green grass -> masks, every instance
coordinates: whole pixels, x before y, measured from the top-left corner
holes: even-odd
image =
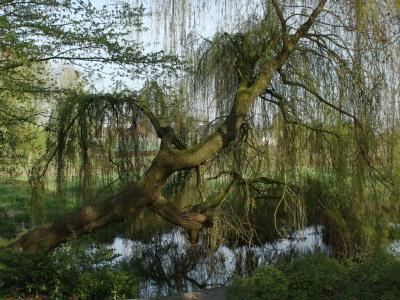
[[[25,228],[29,226],[31,209],[30,204],[30,199],[31,189],[28,183],[23,181],[15,181],[11,183],[0,183],[0,239],[12,239],[22,231]],[[73,187],[66,191],[66,208],[60,208],[59,202],[54,191],[46,189],[42,195],[43,209],[45,216],[45,221],[50,221],[55,219],[62,214],[76,206],[76,191]]]
[[[24,224],[29,224],[29,207],[28,207],[30,191],[29,186],[27,183],[17,181],[11,184],[4,184],[0,185],[0,237],[4,239],[10,239],[14,237],[18,232],[19,228]]]

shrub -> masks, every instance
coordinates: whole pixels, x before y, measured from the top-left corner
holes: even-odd
[[[20,253],[16,253],[6,250],[1,250],[0,257],[0,294],[14,294],[19,296],[23,296],[28,294],[32,295],[46,293],[48,288],[48,284],[52,285],[53,279],[53,272],[52,265],[46,254],[42,253],[30,254]]]
[[[125,262],[113,263],[116,256],[112,250],[103,245],[87,241],[70,243],[58,249],[51,254],[41,253],[17,253],[6,250],[0,250],[0,295],[12,295],[22,297],[26,297],[38,295],[56,299],[76,298],[81,299],[111,299],[133,297],[138,295],[138,276]]]
[[[228,290],[228,299],[234,300],[255,299],[277,299],[281,300],[290,299],[302,300],[311,299],[334,299],[336,292],[340,290],[346,277],[345,267],[341,265],[335,260],[322,255],[304,255],[293,259],[291,262],[278,262],[275,267],[259,268],[253,275],[246,279],[236,279],[233,284]]]
[[[352,262],[342,263],[322,255],[302,255],[290,261],[278,262],[275,267],[261,268],[248,278],[244,279],[236,279],[228,291],[228,299],[234,300],[253,299],[267,299],[298,300],[315,299],[362,300],[389,300],[400,299],[400,276],[400,261],[397,256],[383,251],[379,251]]]
[[[278,267],[284,272],[289,282],[289,288],[288,299],[304,300],[313,299],[335,299],[337,293],[342,287],[346,278],[346,271],[344,266],[334,259],[328,257],[321,254],[315,254],[313,255],[303,255],[294,259],[292,262],[280,264]]]
[[[288,288],[288,282],[283,273],[278,269],[274,267],[265,267],[257,269],[252,276],[246,279],[236,278],[232,287],[228,291],[228,299],[237,300],[278,300],[287,298]]]
[[[365,300],[388,299],[400,299],[400,277],[397,275],[400,274],[400,262],[398,258],[392,254],[383,251],[379,251],[365,257],[362,261],[351,263],[348,267],[349,279],[346,283],[342,292],[337,299],[361,299]]]

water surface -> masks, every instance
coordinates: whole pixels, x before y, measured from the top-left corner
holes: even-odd
[[[120,256],[118,259],[130,260],[144,277],[140,284],[140,297],[152,297],[193,291],[203,288],[208,288],[227,285],[236,275],[246,275],[257,266],[275,262],[278,257],[295,253],[308,253],[318,251],[329,253],[329,249],[322,241],[321,227],[309,227],[296,233],[291,239],[280,239],[273,243],[266,243],[262,245],[235,246],[220,245],[217,249],[213,250],[206,246],[202,241],[197,245],[190,245],[184,231],[177,229],[167,233],[156,235],[148,243],[120,237],[116,237],[111,245]]]

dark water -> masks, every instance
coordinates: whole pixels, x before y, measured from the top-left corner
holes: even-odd
[[[202,288],[207,288],[225,285],[231,281],[235,275],[246,275],[258,265],[272,263],[280,256],[286,256],[295,253],[306,253],[318,251],[329,253],[329,249],[322,241],[321,227],[310,227],[298,232],[290,239],[282,239],[272,243],[268,243],[258,246],[243,246],[229,247],[224,244],[213,250],[206,246],[204,241],[197,245],[193,246],[187,241],[186,234],[182,231],[177,229],[170,232],[154,236],[149,243],[119,237],[115,238],[111,246],[121,256],[117,259],[130,259],[135,266],[146,278],[140,282],[140,297],[148,297],[193,291]]]

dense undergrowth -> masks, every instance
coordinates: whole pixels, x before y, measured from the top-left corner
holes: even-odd
[[[135,298],[138,294],[138,275],[128,262],[115,260],[118,255],[114,254],[113,250],[101,244],[88,240],[79,240],[64,245],[52,253],[18,253],[9,251],[5,249],[0,249],[0,299],[11,297],[24,298],[55,299],[110,299]]]
[[[340,300],[351,299],[374,300],[381,299],[389,300],[400,299],[400,279],[397,275],[400,271],[400,261],[398,257],[387,252],[380,251],[360,257],[356,260],[340,262],[332,258],[319,254],[300,255],[292,260],[283,260],[272,266],[259,267],[249,278],[236,278],[233,284],[228,290],[228,300],[289,300],[336,299]]]
[[[286,257],[281,259],[274,265],[260,267],[248,278],[235,278],[233,283],[228,289],[228,300],[292,300],[335,299],[342,300],[353,299],[374,300],[378,299],[387,300],[400,299],[400,279],[397,275],[400,271],[400,260],[398,256],[384,251],[379,251],[366,255],[360,256],[353,260],[339,261],[321,254],[300,254],[293,258]],[[0,250],[0,298],[6,297],[52,299],[112,299],[135,298],[138,294],[139,276],[133,267],[127,262],[115,260],[116,256],[111,249],[87,240],[67,244],[51,254],[41,253],[30,254],[10,252],[4,249]]]
[[[349,207],[345,205],[352,189],[344,184],[338,188],[327,176],[307,176],[303,197],[308,206],[307,222],[324,225],[324,241],[343,255],[334,255],[342,258],[351,257],[351,261],[339,261],[320,255],[307,255],[279,262],[273,266],[260,268],[251,276],[245,279],[237,278],[229,289],[228,295],[230,300],[286,299],[400,299],[400,280],[394,275],[400,273],[400,261],[394,256],[384,252],[375,253],[369,256],[354,258],[353,251],[345,246],[361,245],[361,237],[369,236],[368,240],[376,241],[376,237],[386,240],[379,243],[370,243],[365,249],[377,247],[399,237],[369,228],[382,227],[397,233],[397,226],[384,226],[389,220],[378,219],[381,221],[360,218],[355,212],[355,207]],[[45,299],[117,299],[137,296],[139,276],[133,267],[123,262],[115,263],[115,254],[108,248],[92,241],[83,240],[70,243],[58,249],[51,254],[39,253],[34,254],[14,253],[0,249],[0,297],[34,297],[39,296]],[[0,235],[3,239],[0,244],[5,244],[29,227],[29,186],[20,182],[0,185]],[[257,207],[248,214],[260,234],[269,234],[265,228],[274,228],[273,216],[266,217],[277,206],[273,200],[267,201],[263,198],[255,201]],[[67,208],[57,206],[54,192],[47,190],[43,198],[47,221],[55,219]],[[143,238],[153,235],[142,231],[155,227],[154,217],[150,226],[143,226],[144,222],[148,222],[149,216],[139,214],[138,221],[129,226]],[[72,187],[67,196],[69,210],[77,204],[74,195],[78,192]],[[233,208],[235,215],[241,215],[244,209],[241,205]],[[287,219],[287,215],[277,213],[278,221]],[[279,194],[280,190],[279,186],[267,191]],[[263,203],[270,203],[271,207],[262,206]],[[262,241],[269,238],[261,236]],[[370,236],[375,232],[378,236]]]

